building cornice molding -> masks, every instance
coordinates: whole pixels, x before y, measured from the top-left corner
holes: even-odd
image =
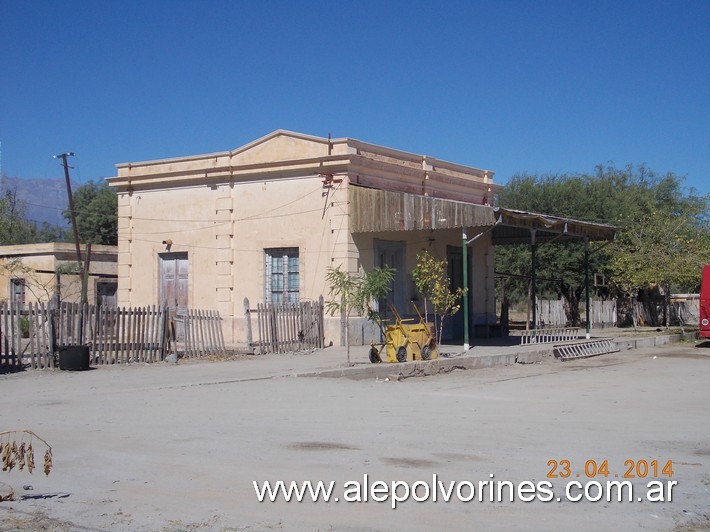
[[[376,187],[381,185],[390,190],[416,190],[423,194],[460,200],[478,201],[497,192],[501,187],[492,182],[493,172],[449,162],[433,157],[393,149],[348,138],[330,139],[278,130],[232,151],[168,159],[118,164],[118,175],[107,179],[108,183],[122,192],[135,190],[168,189],[179,187],[237,183],[299,177],[305,178],[333,174],[346,175],[363,185]],[[322,145],[322,155],[313,155],[320,152],[321,148],[308,148],[308,144],[303,144],[305,156],[269,160],[270,152],[260,153],[258,148],[280,137]],[[285,153],[278,151],[279,143],[272,148],[280,156]],[[286,155],[294,155],[287,150],[292,145],[286,143]],[[267,160],[248,162],[263,156]],[[250,150],[256,150],[253,156],[249,157]]]

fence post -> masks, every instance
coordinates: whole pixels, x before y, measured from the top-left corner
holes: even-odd
[[[244,301],[244,323],[246,324],[247,332],[247,350],[250,355],[254,355],[254,348],[252,347],[254,344],[252,335],[251,330],[251,312],[249,312],[249,298],[245,296]]]
[[[222,325],[222,319],[219,314],[218,312],[217,314],[218,336],[219,347],[223,353],[226,350]]]
[[[157,310],[159,323],[159,338],[158,351],[160,360],[164,360],[166,355],[166,347],[167,343],[168,327],[166,317],[166,313],[163,306],[158,306]]]
[[[266,337],[264,323],[264,312],[263,304],[257,303],[257,320],[259,335],[259,353],[262,354],[264,353],[265,347],[267,345],[266,341]]]
[[[324,347],[324,342],[325,338],[324,331],[324,299],[323,295],[320,295],[318,301],[318,306],[317,310],[318,316],[317,315],[318,330],[318,334],[317,347],[322,348]]]

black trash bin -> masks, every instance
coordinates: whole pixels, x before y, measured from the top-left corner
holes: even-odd
[[[76,345],[78,346],[60,346],[58,350],[59,352],[59,368],[62,370],[76,371],[89,369],[90,365],[90,350],[88,346]]]

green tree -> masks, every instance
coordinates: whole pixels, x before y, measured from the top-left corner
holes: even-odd
[[[44,222],[40,226],[36,227],[36,233],[35,242],[59,242],[64,241],[67,237],[67,230],[64,228]]]
[[[390,289],[396,269],[388,267],[376,268],[366,273],[353,274],[343,270],[339,266],[335,268],[328,268],[326,279],[331,295],[335,298],[326,302],[326,308],[330,315],[334,315],[339,312],[345,321],[345,337],[347,365],[350,365],[349,319],[352,313],[363,316],[372,321],[378,320],[379,316],[378,311],[371,305],[385,296]]]
[[[590,256],[590,271],[608,275],[615,291],[627,293],[644,289],[650,282],[662,284],[668,291],[671,286],[690,287],[700,282],[700,264],[707,260],[708,218],[708,196],[697,196],[693,191],[685,192],[682,186],[682,179],[671,173],[659,175],[643,166],[620,168],[598,166],[594,174],[536,175],[516,175],[497,197],[500,206],[616,225],[619,229],[616,243]],[[580,324],[579,303],[584,293],[583,244],[545,244],[538,247],[538,277],[556,280],[540,283],[540,294],[556,294],[564,299],[568,322],[575,325]],[[530,246],[496,249],[496,270],[530,276]],[[657,260],[635,255],[645,249]],[[521,297],[523,290],[519,289],[517,295]],[[667,261],[661,258],[665,253]]]
[[[98,183],[90,181],[74,190],[73,197],[80,242],[87,243],[109,245],[116,245],[118,240],[117,196],[114,190],[110,188],[105,182]],[[67,220],[71,221],[71,214],[69,209],[62,214]],[[67,240],[73,240],[73,234],[67,234]]]
[[[468,292],[459,286],[453,293],[450,288],[452,281],[446,276],[447,260],[438,259],[425,250],[417,254],[417,263],[412,272],[413,279],[419,293],[424,297],[425,307],[425,321],[428,321],[428,301],[432,303],[435,316],[435,325],[437,333],[437,343],[441,342],[444,321],[446,316],[455,314],[460,308],[460,301]]]
[[[610,265],[614,280],[621,292],[642,292],[650,287],[659,286],[664,296],[664,323],[669,326],[670,295],[673,290],[694,291],[699,287],[701,265],[710,263],[710,225],[708,221],[710,197],[684,193],[680,181],[672,173],[650,182],[645,194],[638,194],[634,208],[625,213],[621,221],[623,228],[614,244]]]
[[[540,176],[524,174],[514,176],[498,197],[498,204],[504,207],[592,221],[608,222],[614,218],[613,206],[603,198],[616,186],[609,179],[596,179],[590,176],[564,175],[546,175]],[[584,243],[538,245],[537,256],[538,296],[543,297],[562,297],[568,322],[573,325],[580,325],[579,302],[584,293],[584,271],[583,267]],[[510,273],[530,278],[532,271],[530,245],[500,247],[496,249],[496,271]],[[528,299],[529,282],[524,284],[516,283],[508,290],[508,296],[519,301]],[[590,271],[602,273],[607,260],[606,252],[591,255]]]
[[[35,224],[24,219],[25,207],[24,203],[18,198],[16,189],[6,189],[0,199],[0,245],[6,245],[31,243],[36,241],[37,231]]]

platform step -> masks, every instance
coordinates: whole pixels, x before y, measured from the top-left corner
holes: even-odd
[[[553,346],[555,356],[563,360],[567,360],[583,358],[621,351],[612,338],[604,338],[595,340]]]

